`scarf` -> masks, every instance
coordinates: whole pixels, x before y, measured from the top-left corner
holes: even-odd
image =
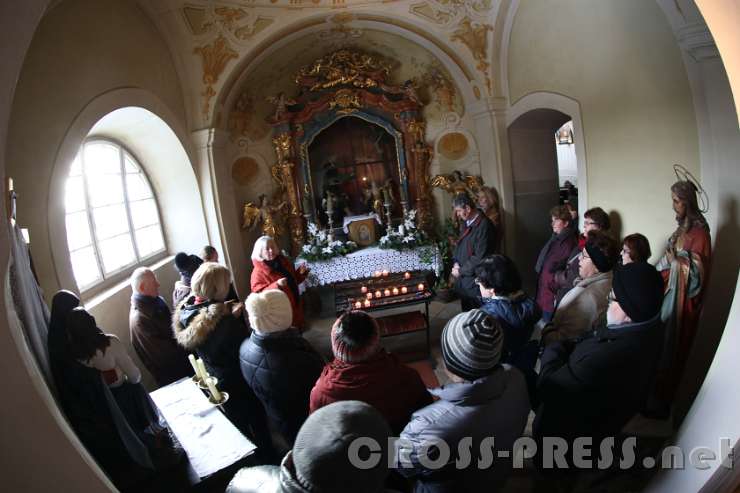
[[[286,278],[289,288],[293,295],[295,300],[299,300],[299,293],[298,286],[294,277],[292,273],[282,264],[281,260],[282,256],[278,255],[272,260],[265,260],[265,262],[268,266],[272,270],[281,274]]]

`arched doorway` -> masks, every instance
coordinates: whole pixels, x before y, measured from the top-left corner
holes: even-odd
[[[517,248],[512,252],[512,256],[517,265],[521,266],[522,280],[526,289],[532,293],[536,291],[536,274],[530,267],[534,265],[539,251],[551,234],[548,211],[559,202],[558,159],[554,135],[566,122],[573,120],[571,116],[553,109],[533,109],[521,115],[508,126],[508,138],[510,147],[515,209],[516,213],[514,230]]]

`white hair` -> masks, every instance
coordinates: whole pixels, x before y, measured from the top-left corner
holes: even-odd
[[[252,260],[264,261],[265,260],[262,254],[263,251],[266,247],[269,241],[275,241],[273,237],[265,235],[258,238],[255,242],[251,256]]]
[[[150,273],[154,275],[153,271],[147,267],[137,267],[132,273],[130,279],[130,283],[132,290],[135,294],[141,294],[140,289],[141,285],[144,280],[146,275]]]

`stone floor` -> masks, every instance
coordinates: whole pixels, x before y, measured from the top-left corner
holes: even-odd
[[[534,468],[525,462],[525,468],[514,471],[502,493],[548,493],[573,492],[628,493],[642,491],[655,472],[638,468],[629,471],[611,470],[583,473],[577,476],[563,479],[542,478]],[[439,344],[441,333],[448,320],[461,311],[459,301],[448,302],[432,301],[429,305],[431,350],[431,361],[437,378],[442,386],[449,381],[444,371]],[[672,434],[669,421],[660,421],[648,419],[638,415],[626,427],[623,432],[638,435],[640,442],[637,452],[638,457],[655,454]],[[332,358],[329,335],[335,318],[331,313],[309,314],[307,321],[307,329],[303,335],[312,345],[328,359]],[[400,355],[403,360],[408,361],[426,359],[425,337],[423,332],[383,338],[382,343],[387,350]],[[531,413],[524,434],[531,437],[531,427],[535,413]],[[373,313],[379,315],[393,314],[391,310]],[[329,305],[326,299],[323,306]],[[418,309],[423,310],[423,305]]]

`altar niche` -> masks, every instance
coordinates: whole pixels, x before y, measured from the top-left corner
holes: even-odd
[[[384,203],[391,203],[391,215],[393,219],[403,218],[401,198],[405,193],[399,172],[398,149],[395,138],[379,125],[354,116],[347,116],[336,121],[317,135],[309,146],[310,188],[313,192],[313,217],[324,227],[330,227],[327,209],[332,211],[331,225],[341,230],[344,217],[375,212],[385,222]],[[332,201],[331,207],[327,207],[327,201]]]

